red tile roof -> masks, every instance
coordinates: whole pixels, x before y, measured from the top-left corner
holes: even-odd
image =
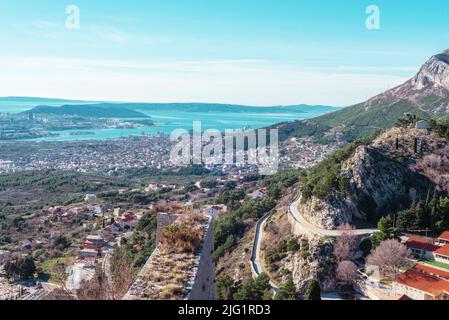
[[[442,233],[438,238],[439,239],[449,240],[449,231],[446,231]]]
[[[417,271],[413,269],[401,275],[396,278],[396,283],[419,290],[427,293],[433,296],[438,296],[444,292],[449,293],[449,281]]]
[[[444,271],[440,269],[435,268],[427,265],[422,264],[418,264],[415,266],[415,270],[426,273],[430,275],[437,276],[444,279],[449,280],[449,271]]]
[[[405,245],[409,248],[419,250],[432,251],[430,252],[437,250],[439,247],[433,244],[433,240],[432,239],[416,237],[411,237],[406,241]]]
[[[449,245],[444,245],[444,246],[433,252],[436,254],[445,256],[449,257]]]

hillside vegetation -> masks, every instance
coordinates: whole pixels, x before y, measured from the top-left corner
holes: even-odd
[[[411,206],[415,208],[417,203],[424,204],[423,200],[435,193],[435,204],[440,197],[448,194],[449,188],[448,130],[449,125],[442,122],[431,122],[434,131],[429,135],[426,131],[415,129],[417,118],[411,121],[400,120],[396,127],[379,134],[372,139],[362,139],[344,147],[316,166],[307,171],[302,178],[302,201],[300,211],[312,222],[324,228],[335,228],[346,223],[352,223],[354,219],[376,223],[379,218],[388,214],[395,215],[398,211],[405,210]]]

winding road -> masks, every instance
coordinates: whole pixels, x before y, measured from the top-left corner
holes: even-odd
[[[305,235],[319,236],[326,237],[324,236],[334,237],[342,235],[346,231],[336,230],[331,230],[320,228],[308,222],[299,211],[298,209],[302,196],[301,194],[289,205],[288,212],[289,216],[292,218],[295,224],[294,229],[296,235],[307,234]],[[252,254],[251,261],[251,268],[254,277],[258,277],[263,271],[261,255],[261,249],[263,238],[264,228],[272,212],[268,212],[257,222]],[[356,235],[360,236],[373,234],[379,230],[376,229],[359,229],[351,231]],[[275,283],[270,282],[271,287],[276,294],[279,290],[279,287]]]
[[[296,200],[289,205],[289,214],[292,219],[296,222],[296,233],[312,235],[316,236],[331,237],[335,237],[339,236],[348,231],[336,230],[330,230],[321,228],[314,225],[307,221],[304,217],[299,211],[298,208],[302,198],[301,194]],[[376,233],[379,230],[375,229],[357,229],[352,231],[353,234],[358,236],[369,235]]]
[[[262,265],[262,261],[260,251],[263,240],[263,231],[267,221],[271,214],[271,212],[267,212],[269,213],[264,214],[262,218],[258,222],[256,226],[255,238],[254,239],[252,255],[251,262],[251,267],[254,277],[258,277],[263,271]],[[270,285],[276,294],[279,290],[277,285],[270,281]]]

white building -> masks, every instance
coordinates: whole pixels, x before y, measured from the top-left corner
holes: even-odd
[[[414,300],[449,300],[449,279],[448,277],[449,273],[437,269],[422,265],[417,265],[416,267],[397,277],[393,285],[395,294],[397,296],[405,295]]]
[[[434,252],[435,260],[438,262],[444,263],[449,265],[449,245],[447,244],[446,244]]]
[[[259,189],[260,190],[257,190],[253,192],[249,195],[252,200],[261,199],[263,199],[265,196],[265,192]]]
[[[85,199],[84,198],[85,202],[93,201],[97,199],[96,195],[94,194],[86,194]]]

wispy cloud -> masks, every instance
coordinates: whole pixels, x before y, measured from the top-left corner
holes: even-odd
[[[166,43],[173,41],[171,38],[165,37],[158,37],[145,34],[132,33],[121,30],[117,28],[108,27],[102,26],[92,26],[87,29],[86,36],[93,40],[98,39],[108,41],[119,44],[151,45]]]
[[[34,20],[36,21],[31,21],[12,23],[10,26],[20,33],[29,36],[57,40],[65,40],[69,35],[73,38],[94,43],[103,42],[107,42],[115,44],[126,45],[130,44],[139,45],[156,45],[173,41],[171,38],[154,36],[143,33],[131,33],[119,28],[102,25],[91,25],[84,27],[83,23],[80,30],[72,31],[67,30],[64,23],[55,21],[45,20]]]
[[[357,72],[378,73],[401,72],[417,72],[417,71],[419,67],[417,66],[339,66],[335,69],[338,71],[345,72]]]
[[[63,27],[64,26],[60,23],[54,21],[44,20],[37,20],[35,21],[31,21],[29,24],[30,27],[35,28],[42,30],[53,30],[58,29]]]
[[[0,81],[3,85],[0,89],[0,96],[20,95],[39,96],[47,96],[93,100],[173,102],[216,102],[261,105],[272,105],[304,103],[337,105],[344,106],[359,102],[407,80],[407,77],[349,72],[324,72],[293,65],[285,65],[263,60],[230,60],[154,61],[107,60],[85,59],[0,57]]]

